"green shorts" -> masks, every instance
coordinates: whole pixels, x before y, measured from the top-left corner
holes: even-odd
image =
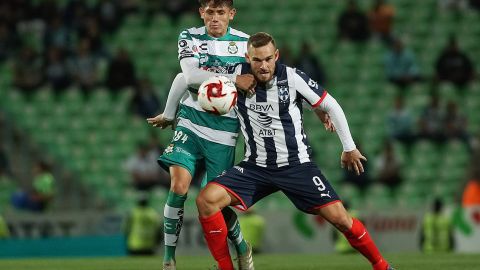
[[[201,184],[203,188],[208,182],[221,174],[225,171],[233,166],[235,157],[235,147],[216,143],[206,140],[198,136],[187,128],[179,126],[176,129],[171,143],[167,146],[162,155],[158,158],[158,162],[162,167],[168,171],[170,166],[177,165],[182,167],[188,170],[192,177],[195,175],[196,163],[202,159],[205,161],[206,175]]]

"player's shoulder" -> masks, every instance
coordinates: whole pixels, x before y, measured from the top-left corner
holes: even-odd
[[[201,36],[205,34],[205,26],[201,26],[203,27],[193,27],[185,29],[183,29],[180,33],[179,37],[182,38],[188,38],[197,37]]]
[[[230,35],[231,35],[245,41],[247,41],[250,36],[250,35],[247,34],[239,30],[232,28],[230,28],[230,33],[229,31]]]
[[[290,74],[296,78],[300,78],[306,82],[307,82],[311,79],[310,78],[305,72],[300,69],[291,67],[289,67],[289,74]]]
[[[320,90],[325,89],[320,85],[313,79],[307,74],[303,71],[299,69],[295,68],[290,68],[290,71],[293,76],[292,77],[296,85],[296,87],[300,87],[305,86],[305,84],[312,89],[316,90]]]
[[[240,70],[240,74],[251,74],[251,67],[249,63],[244,62],[236,64],[235,68]]]

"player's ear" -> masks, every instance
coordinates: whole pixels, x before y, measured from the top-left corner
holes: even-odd
[[[203,7],[200,7],[199,10],[199,12],[201,19],[204,19],[204,14],[205,12]]]
[[[251,62],[250,58],[247,52],[246,54],[245,52],[245,56],[246,62],[250,64]]]
[[[233,20],[235,15],[236,15],[236,10],[237,9],[234,8],[230,9],[229,15],[229,19],[232,20]]]
[[[275,51],[275,60],[276,62],[279,58],[279,54],[280,56],[279,51],[277,48]]]

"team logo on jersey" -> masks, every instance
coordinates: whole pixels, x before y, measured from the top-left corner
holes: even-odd
[[[228,48],[228,52],[231,54],[236,54],[238,52],[238,48],[235,42],[231,41],[233,42],[230,42]]]
[[[311,88],[316,89],[318,89],[318,83],[315,81],[311,79],[309,79],[308,84]]]
[[[184,40],[180,40],[178,44],[180,48],[181,47],[182,48],[187,46],[187,42]]]
[[[164,154],[169,154],[173,152],[173,148],[174,146],[175,145],[171,144],[164,150]]]
[[[278,95],[281,103],[287,103],[289,100],[289,90],[288,86],[284,85],[280,86],[278,86]]]

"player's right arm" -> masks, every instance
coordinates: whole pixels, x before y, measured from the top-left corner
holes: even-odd
[[[200,56],[198,52],[199,48],[194,43],[192,36],[188,30],[184,30],[179,34],[178,49],[178,56],[181,68],[188,86],[196,89],[206,80],[213,76],[219,75],[216,73],[204,70],[200,68]],[[253,76],[232,74],[222,74],[220,75],[225,76],[235,83],[237,87],[242,90],[248,91],[254,88],[256,84],[255,80]]]

